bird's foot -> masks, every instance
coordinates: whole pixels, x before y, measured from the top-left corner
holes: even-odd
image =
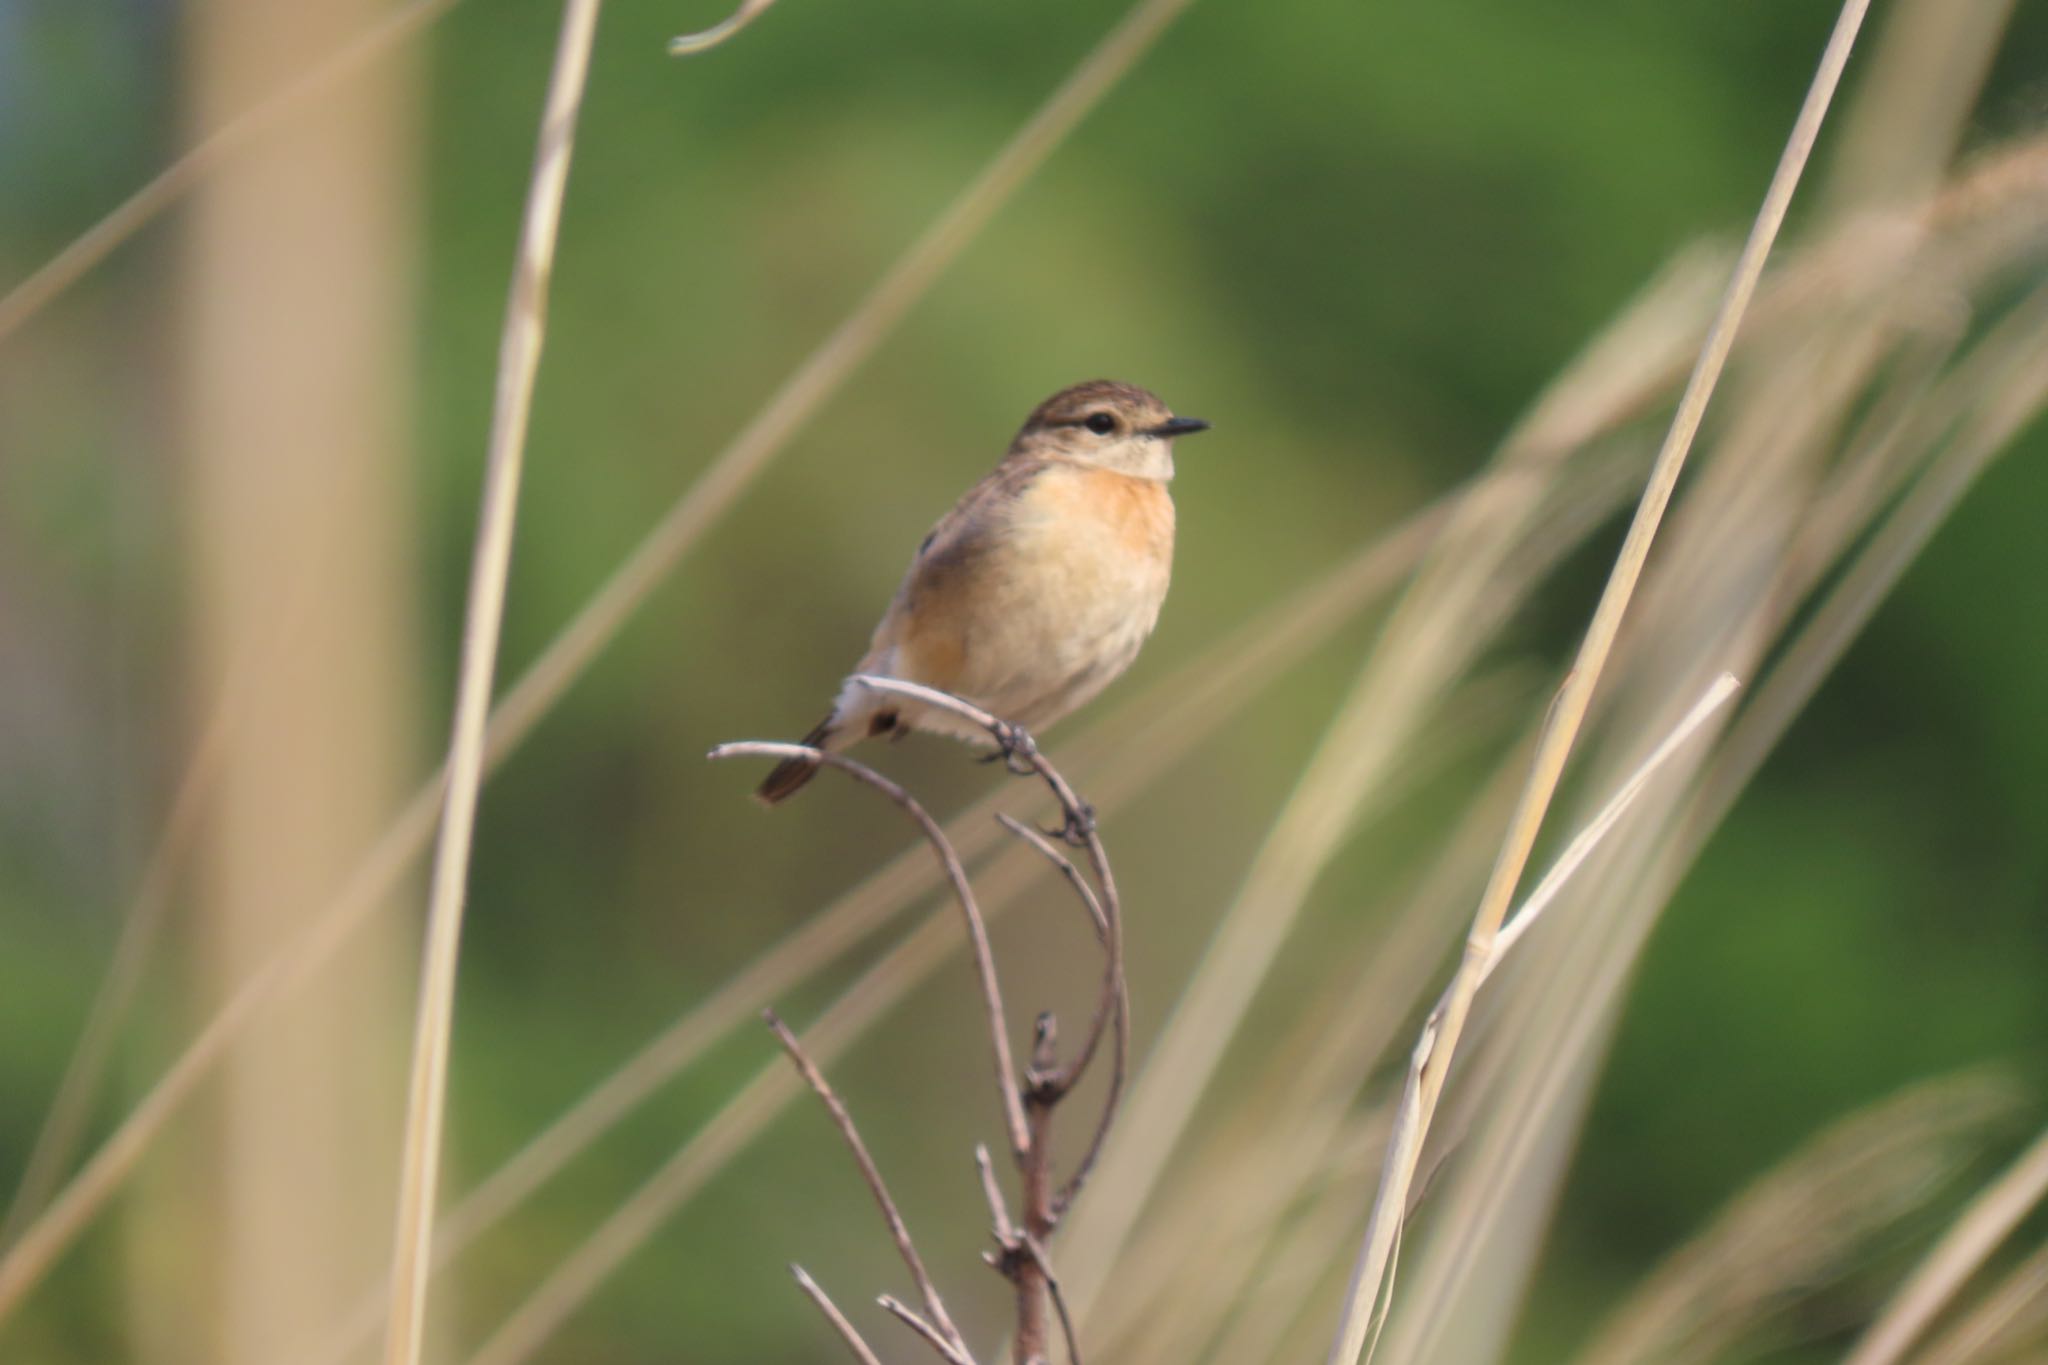
[[[1035,762],[1038,752],[1036,741],[1023,727],[1006,722],[998,722],[993,731],[997,747],[995,752],[978,760],[984,763],[1002,762],[1010,774],[1017,776],[1032,776],[1038,772]]]
[[[1047,837],[1055,839],[1077,848],[1085,848],[1096,834],[1097,828],[1096,814],[1092,805],[1082,801],[1075,810],[1068,813],[1062,825],[1042,831]]]

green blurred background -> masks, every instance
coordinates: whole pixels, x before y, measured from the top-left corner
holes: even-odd
[[[906,842],[893,812],[826,782],[771,818],[743,798],[753,774],[703,763],[715,741],[800,734],[859,651],[912,546],[1046,391],[1099,374],[1146,384],[1217,430],[1181,448],[1177,577],[1158,633],[1113,706],[1475,469],[1549,376],[1683,244],[1747,224],[1834,12],[1813,2],[1195,4],[706,539],[485,792],[457,1024],[451,1182],[465,1187],[666,1022]],[[2039,1082],[2048,1022],[2048,640],[2038,606],[2048,588],[2048,433],[2035,429],[1971,495],[1719,834],[1664,919],[1634,987],[1514,1359],[1555,1360],[1650,1262],[1817,1126],[1911,1080],[1988,1059]],[[572,175],[531,442],[501,676],[513,677],[795,365],[1116,18],[1114,6],[782,2],[728,48],[680,63],[662,43],[720,16],[698,4],[613,3],[604,17]],[[174,212],[0,349],[0,1176],[25,1160],[193,736],[173,375],[182,214]],[[409,751],[424,774],[447,716],[503,299],[559,11],[545,0],[466,0],[420,44],[408,497],[416,612]],[[817,1114],[788,1116],[615,1277],[542,1358],[599,1362],[837,1359],[782,1272],[797,1257],[858,1303],[885,1247]],[[180,8],[160,0],[0,0],[0,284],[19,279],[185,144]],[[1142,1049],[1372,637],[1363,621],[1340,632],[1109,829],[1130,915]],[[988,1107],[928,1100],[980,1066],[965,973],[946,973],[837,1070],[967,1317],[997,1322],[1001,1287],[968,1266],[981,1219],[962,1153],[995,1130]],[[471,1343],[771,1051],[742,1033],[461,1265],[446,1332]],[[189,1359],[119,1309],[136,1262],[110,1221],[0,1336],[0,1357],[27,1360]],[[1320,948],[1381,895],[1406,841],[1401,818],[1364,830],[1324,877],[1270,993],[1321,984]],[[2048,98],[2048,10],[2019,5],[1970,130],[1973,146],[2036,128]],[[1611,535],[1571,563],[1510,632],[1506,656],[1561,661],[1597,592]],[[176,948],[151,973],[120,1075],[131,1098],[192,1026]],[[946,811],[1001,780],[939,742],[912,741],[879,760]],[[1024,1003],[1069,939],[1023,917],[1002,931]],[[852,975],[852,963],[782,1005],[806,1020]],[[1831,1359],[1824,1308],[1786,1359]]]

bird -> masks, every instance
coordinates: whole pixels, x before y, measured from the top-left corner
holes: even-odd
[[[806,747],[836,752],[869,738],[923,731],[989,744],[992,736],[952,712],[862,685],[854,678],[864,674],[918,683],[971,701],[1025,735],[1040,730],[1091,699],[1129,666],[1153,630],[1168,588],[1174,544],[1174,440],[1210,428],[1205,420],[1177,415],[1156,395],[1132,384],[1097,379],[1061,389],[1032,410],[998,464],[953,505],[924,538],[862,656],[827,714],[802,740]],[[765,806],[777,805],[799,791],[817,771],[819,761],[806,755],[778,763],[754,794]]]

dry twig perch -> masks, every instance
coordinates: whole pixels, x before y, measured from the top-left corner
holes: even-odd
[[[709,757],[804,757],[839,770],[888,797],[918,825],[937,857],[962,912],[984,1000],[1007,1139],[1020,1179],[1019,1209],[1014,1216],[1006,1205],[985,1145],[975,1153],[997,1248],[984,1257],[1016,1290],[1015,1358],[1024,1365],[1041,1365],[1050,1360],[1050,1334],[1056,1317],[1071,1361],[1081,1361],[1076,1333],[1046,1246],[1095,1164],[1122,1100],[1128,1066],[1129,1015],[1119,898],[1091,810],[1021,729],[950,694],[892,679],[861,677],[860,683],[954,712],[987,731],[1012,772],[1044,780],[1063,813],[1059,829],[1043,832],[1002,816],[1003,826],[1047,858],[1073,888],[1105,950],[1101,988],[1087,1032],[1068,1060],[1059,1059],[1056,1020],[1047,1012],[1037,1016],[1030,1059],[1019,1069],[1012,1050],[1000,985],[984,921],[960,859],[940,826],[905,789],[855,760],[799,745],[750,741],[720,745]],[[922,1314],[887,1294],[878,1301],[951,1365],[975,1365],[975,1358],[952,1319],[849,1112],[793,1033],[770,1011],[766,1020],[810,1088],[826,1106],[871,1191],[922,1300]],[[1111,1040],[1109,1089],[1084,1153],[1062,1182],[1053,1171],[1051,1141],[1056,1111],[1085,1075],[1107,1037]],[[859,1361],[876,1362],[875,1351],[808,1275],[792,1266],[799,1284]],[[1059,841],[1087,852],[1094,884],[1057,845]]]

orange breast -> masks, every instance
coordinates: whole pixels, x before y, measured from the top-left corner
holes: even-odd
[[[1109,531],[1118,545],[1139,559],[1171,560],[1174,531],[1174,508],[1165,483],[1091,467],[1057,481],[1050,491],[1065,504],[1059,514],[1079,522],[1096,521]]]

